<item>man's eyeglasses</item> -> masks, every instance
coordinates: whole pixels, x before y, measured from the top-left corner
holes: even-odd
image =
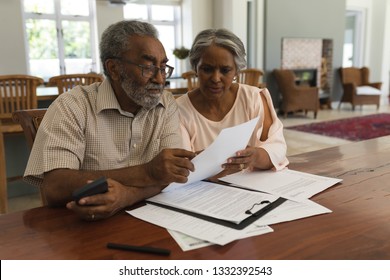
[[[160,71],[161,75],[166,79],[171,77],[172,73],[173,73],[174,67],[167,65],[166,65],[162,67],[157,67],[153,65],[146,65],[138,64],[126,59],[119,57],[112,57],[112,59],[117,59],[128,64],[135,65],[141,68],[142,76],[146,78],[150,78],[156,76],[158,71]]]

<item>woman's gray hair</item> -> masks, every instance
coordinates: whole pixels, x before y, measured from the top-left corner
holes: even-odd
[[[237,70],[237,72],[245,68],[246,68],[246,53],[245,48],[242,41],[235,34],[230,31],[226,29],[207,29],[200,32],[195,38],[190,51],[189,57],[192,68],[196,71],[197,66],[205,49],[206,48],[213,44],[226,49],[232,53],[234,58],[235,63]]]
[[[149,36],[158,39],[158,32],[156,28],[150,23],[133,20],[124,20],[119,22],[118,22],[111,25],[103,32],[99,46],[100,50],[100,57],[103,67],[105,76],[109,77],[109,74],[105,66],[105,61],[110,58],[117,57],[121,57],[123,53],[129,49],[131,44],[129,40],[129,36],[136,35],[145,36]]]

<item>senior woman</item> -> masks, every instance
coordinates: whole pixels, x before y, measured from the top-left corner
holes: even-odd
[[[259,121],[246,148],[236,152],[235,156],[228,158],[223,166],[224,170],[223,174],[229,174],[246,168],[253,169],[271,169],[280,170],[287,166],[288,162],[286,155],[287,148],[283,133],[283,126],[276,113],[268,90],[235,82],[239,71],[246,67],[246,53],[242,41],[233,33],[225,29],[207,29],[199,33],[196,37],[191,48],[189,57],[191,65],[197,74],[199,83],[199,87],[178,98],[177,102],[179,106],[181,125],[185,148],[197,152],[201,152],[213,142],[222,129],[240,124],[259,116]]]

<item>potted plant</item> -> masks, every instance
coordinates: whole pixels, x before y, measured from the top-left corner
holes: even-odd
[[[180,47],[182,48],[175,48],[173,51],[173,55],[179,59],[186,59],[188,57],[190,50],[184,47]]]

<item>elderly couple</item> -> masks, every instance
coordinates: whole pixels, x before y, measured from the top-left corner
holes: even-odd
[[[210,29],[202,31],[196,36],[190,51],[190,62],[198,77],[200,86],[175,100],[171,93],[164,91],[165,80],[172,75],[173,67],[169,66],[165,50],[158,38],[158,32],[152,24],[136,21],[122,21],[109,26],[103,33],[100,44],[101,60],[106,78],[102,83],[76,87],[65,94],[60,95],[49,108],[38,131],[25,173],[26,181],[41,188],[50,206],[65,206],[85,220],[97,220],[109,217],[124,208],[158,193],[171,182],[185,183],[187,177],[194,169],[191,159],[208,146],[223,128],[234,126],[260,116],[260,119],[246,149],[238,151],[235,156],[227,159],[223,166],[223,174],[228,174],[244,168],[255,169],[283,169],[288,163],[282,124],[276,114],[268,90],[234,82],[239,72],[246,66],[245,49],[240,39],[226,29]],[[72,191],[102,176],[108,177],[108,192],[83,198],[76,203],[72,199]]]

